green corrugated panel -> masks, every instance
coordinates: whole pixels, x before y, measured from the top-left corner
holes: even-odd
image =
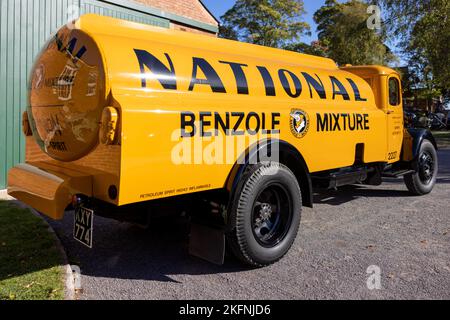
[[[0,0],[0,189],[6,188],[7,170],[18,163],[24,161],[25,147],[25,141],[21,128],[21,116],[26,107],[27,101],[27,86],[34,60],[45,43],[54,32],[68,20],[70,12],[69,7],[80,8],[80,13],[96,13],[162,27],[169,27],[169,21],[152,15],[94,0]]]
[[[81,13],[93,13],[137,22],[161,27],[169,28],[170,24],[169,20],[146,14],[129,9],[119,6],[113,5],[98,1],[94,0],[81,0]]]
[[[13,129],[14,97],[14,84],[15,66],[14,51],[15,47],[14,20],[14,0],[7,0],[8,3],[7,8],[7,31],[6,35],[7,39],[7,58],[6,97],[6,116],[7,120],[6,125],[6,166],[10,168],[13,164],[13,137],[15,133]]]
[[[6,98],[6,76],[7,72],[6,68],[7,64],[7,42],[7,9],[8,5],[7,1],[0,1],[0,188],[5,185],[6,175],[6,114],[7,103]]]

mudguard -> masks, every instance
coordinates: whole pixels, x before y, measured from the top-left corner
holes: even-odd
[[[409,128],[405,130],[402,154],[402,160],[406,162],[414,162],[417,158],[419,154],[421,146],[424,140],[429,140],[438,151],[437,143],[435,139],[430,130],[426,129],[416,128]]]
[[[245,172],[246,168],[250,165],[266,161],[276,161],[285,164],[291,169],[298,179],[301,189],[304,206],[312,208],[313,206],[313,188],[309,170],[304,159],[297,149],[287,142],[282,140],[274,139],[268,139],[259,143],[247,150],[246,154],[241,157],[232,169],[225,187],[232,198],[241,178]]]

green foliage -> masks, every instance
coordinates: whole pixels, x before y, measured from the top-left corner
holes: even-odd
[[[302,0],[237,0],[234,6],[221,17],[223,23],[220,29],[220,36],[226,38],[267,46],[280,48],[292,42],[297,42],[302,35],[309,32],[309,25],[301,20],[301,16],[305,14],[304,5]]]
[[[319,41],[314,41],[309,45],[305,43],[292,43],[285,46],[284,49],[301,53],[313,55],[315,56],[328,57],[328,48],[325,46]]]
[[[341,3],[335,0],[327,0],[325,4],[315,13],[314,18],[318,25],[319,39],[322,44],[326,49],[327,55],[341,65],[346,64],[360,65],[375,64],[386,65],[396,60],[395,56],[385,44],[386,38],[385,30],[372,30],[368,28],[367,21],[371,15],[367,13],[368,8],[368,4],[362,1],[354,0],[345,3]]]
[[[0,201],[0,300],[49,300],[62,299],[64,295],[63,289],[62,260],[59,252],[55,246],[55,240],[48,230],[45,224],[28,210],[19,208],[12,204]]]
[[[390,29],[395,37],[399,38],[401,47],[406,58],[408,59],[410,67],[420,81],[418,85],[421,88],[427,88],[431,91],[441,89],[445,92],[449,93],[450,89],[450,1],[446,0],[381,0],[389,14],[389,18],[386,24]]]

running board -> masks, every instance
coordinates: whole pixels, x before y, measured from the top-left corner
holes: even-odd
[[[415,173],[415,171],[413,170],[398,170],[400,171],[392,172],[385,172],[381,175],[384,177],[389,178],[399,178],[409,174]]]
[[[333,189],[342,186],[354,184],[359,183],[363,183],[368,177],[368,168],[353,168],[350,170],[330,173],[325,175],[317,175],[312,177],[315,183],[321,188],[329,189]]]

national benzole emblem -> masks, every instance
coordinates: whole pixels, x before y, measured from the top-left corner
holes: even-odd
[[[310,123],[309,122],[309,117],[307,113],[302,110],[296,109],[292,109],[290,115],[290,125],[291,131],[294,136],[298,138],[300,138],[304,137],[307,133],[308,132]]]

